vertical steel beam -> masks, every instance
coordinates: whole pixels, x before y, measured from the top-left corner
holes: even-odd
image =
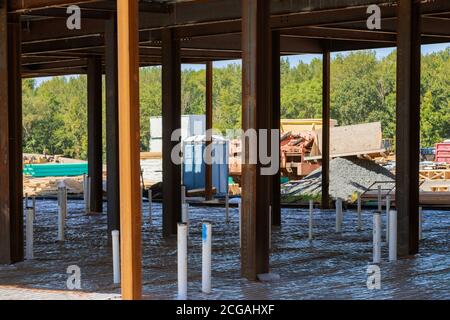
[[[107,169],[107,201],[108,229],[108,237],[113,230],[119,230],[120,226],[120,220],[119,165],[118,108],[118,74],[117,51],[117,19],[114,12],[113,17],[105,22],[105,77],[106,99],[106,147]]]
[[[272,108],[271,117],[272,121],[271,128],[276,130],[280,130],[281,106],[281,81],[280,48],[280,31],[273,31],[272,34]],[[272,224],[277,227],[281,226],[281,192],[280,181],[281,177],[280,170],[278,170],[276,175],[272,176]]]
[[[242,127],[244,132],[250,129],[269,129],[271,125],[271,85],[270,81],[271,73],[271,34],[269,22],[270,12],[270,2],[265,0],[242,0],[242,7],[242,87],[243,102],[242,117]],[[242,160],[242,223],[241,268],[242,275],[248,279],[257,280],[257,275],[269,272],[269,216],[270,194],[272,190],[271,177],[260,174],[262,167],[258,159],[257,164],[250,163],[249,147],[250,143],[249,139],[244,139],[243,145],[246,151]]]
[[[141,299],[142,291],[141,230],[141,207],[140,184],[140,131],[139,98],[139,33],[138,29],[139,19],[138,0],[117,0],[118,34],[118,69],[119,101],[119,142],[120,192],[121,255],[121,274],[122,300]]]
[[[181,221],[181,165],[171,160],[171,155],[179,141],[172,141],[172,135],[175,130],[181,129],[181,65],[179,41],[174,36],[174,31],[171,29],[164,29],[162,33],[162,107],[163,141],[163,236],[167,238],[177,234],[177,223]]]
[[[11,211],[10,216],[11,238],[11,261],[16,262],[23,261],[24,257],[23,212],[23,169],[22,146],[22,90],[21,67],[21,30],[20,17],[16,15],[8,25],[8,93],[9,115],[9,152],[10,201],[10,207]]]
[[[210,61],[206,63],[206,85],[205,83],[206,91],[206,128],[207,132],[206,141],[206,146],[209,147],[212,141],[212,136],[209,134],[213,127],[213,63]],[[207,163],[205,167],[205,200],[212,200],[213,196],[212,173],[212,166]],[[207,161],[210,163],[212,161]]]
[[[0,170],[1,174],[0,185],[0,264],[7,264],[11,263],[11,242],[10,217],[11,211],[10,196],[11,192],[10,187],[10,181],[14,178],[10,176],[9,144],[9,114],[8,79],[8,35],[7,12],[7,0],[1,0],[0,3]]]
[[[90,207],[91,213],[102,213],[103,189],[102,151],[102,65],[100,57],[93,56],[88,58],[87,69],[88,105],[88,167],[89,177],[91,178],[90,195]]]
[[[400,0],[397,7],[398,21],[397,26],[398,30],[397,43],[397,82],[396,147],[396,202],[398,218],[398,253],[401,257],[417,254],[419,250],[419,161],[420,139],[420,99],[421,33],[420,1]]]
[[[322,171],[322,194],[321,205],[323,209],[329,209],[330,205],[329,189],[330,179],[330,107],[330,68],[331,64],[330,53],[326,48],[323,54],[323,72],[322,99]]]

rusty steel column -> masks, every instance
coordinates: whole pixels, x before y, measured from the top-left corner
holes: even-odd
[[[0,8],[0,170],[1,174],[0,181],[0,264],[8,264],[23,261],[24,257],[23,214],[23,180],[22,139],[22,87],[20,58],[21,54],[21,32],[19,16],[10,17],[9,22],[7,15],[7,1],[0,1]]]
[[[322,193],[321,205],[322,209],[330,209],[330,204],[329,188],[330,180],[330,70],[331,62],[330,53],[327,48],[323,54],[323,64],[322,107]]]
[[[10,231],[10,216],[11,212],[10,199],[10,182],[12,178],[9,175],[10,162],[9,157],[9,116],[8,91],[8,44],[7,5],[7,0],[1,0],[0,3],[0,172],[2,172],[2,176],[0,180],[0,264],[11,264]]]
[[[270,13],[270,2],[265,0],[242,0],[242,7],[242,93],[243,97],[242,126],[244,132],[250,129],[269,129],[271,125],[271,63],[271,34],[269,21]],[[244,139],[243,146],[246,150],[242,157],[242,227],[241,260],[241,274],[249,280],[256,280],[258,274],[269,273],[269,217],[270,195],[272,190],[271,177],[260,174],[262,167],[258,159],[257,164],[250,163],[249,147],[256,142],[248,139]]]
[[[172,135],[175,130],[181,129],[181,64],[179,42],[174,36],[174,30],[165,28],[162,32],[162,103],[163,147],[163,236],[166,238],[176,235],[178,222],[181,222],[181,165],[172,161],[171,155],[179,141],[172,141]]]
[[[102,65],[100,57],[93,56],[88,58],[87,70],[88,102],[88,172],[91,179],[90,194],[90,213],[101,213],[102,211],[103,192],[102,147]]]
[[[206,89],[206,129],[207,133],[206,140],[206,146],[209,147],[212,141],[212,136],[208,133],[213,127],[213,63],[210,61],[206,63],[206,81],[205,85]],[[212,170],[212,165],[208,164],[205,164],[205,200],[212,200],[213,198]],[[212,161],[207,161],[210,163]]]
[[[108,237],[113,230],[120,230],[120,213],[119,172],[119,154],[118,121],[118,71],[117,48],[117,19],[114,12],[113,17],[105,22],[105,77],[106,99],[106,143],[107,177],[107,205],[108,227]]]
[[[8,93],[9,115],[9,157],[10,197],[10,201],[11,253],[11,262],[16,262],[23,261],[24,257],[23,213],[23,178],[22,135],[22,90],[21,67],[21,31],[20,16],[15,16],[12,21],[8,23]]]
[[[142,267],[141,234],[140,158],[140,125],[139,102],[139,33],[138,29],[139,17],[138,0],[117,0],[118,59],[119,116],[119,147],[120,185],[120,199],[121,275],[122,300],[141,299],[142,295]]]
[[[272,119],[271,129],[280,130],[281,106],[281,96],[280,92],[281,88],[280,51],[280,31],[272,31],[272,36],[272,104],[271,121]],[[273,226],[281,227],[281,188],[280,184],[281,176],[281,171],[278,170],[277,174],[271,177],[272,179],[272,222]]]
[[[421,30],[420,1],[400,0],[397,9],[398,21],[397,26],[398,30],[397,43],[397,82],[396,147],[396,204],[398,215],[398,253],[400,257],[417,254],[419,250],[419,168],[420,138],[420,87],[421,65]]]

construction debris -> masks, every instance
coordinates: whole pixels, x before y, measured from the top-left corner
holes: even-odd
[[[330,196],[335,199],[340,197],[345,201],[352,201],[357,192],[365,192],[376,182],[395,182],[395,176],[388,170],[370,160],[360,159],[356,157],[348,158],[336,158],[330,161]],[[282,185],[282,201],[286,203],[292,203],[311,199],[315,200],[319,200],[321,196],[321,168],[299,181],[292,181]]]

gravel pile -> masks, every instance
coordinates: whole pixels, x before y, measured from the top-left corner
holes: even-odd
[[[356,157],[348,158],[337,158],[330,161],[330,194],[333,199],[340,198],[347,200],[351,200],[352,196],[358,192],[365,192],[374,182],[395,182],[395,176],[388,170],[372,161],[360,159]],[[308,199],[319,199],[321,195],[321,167],[300,181],[292,181],[282,186],[282,197],[287,202],[291,202]]]

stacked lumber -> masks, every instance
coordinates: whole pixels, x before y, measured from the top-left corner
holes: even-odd
[[[83,176],[78,177],[52,177],[38,178],[24,177],[24,184],[23,195],[27,194],[29,196],[45,197],[56,196],[58,189],[58,185],[60,181],[64,181],[67,187],[68,194],[83,194]]]

